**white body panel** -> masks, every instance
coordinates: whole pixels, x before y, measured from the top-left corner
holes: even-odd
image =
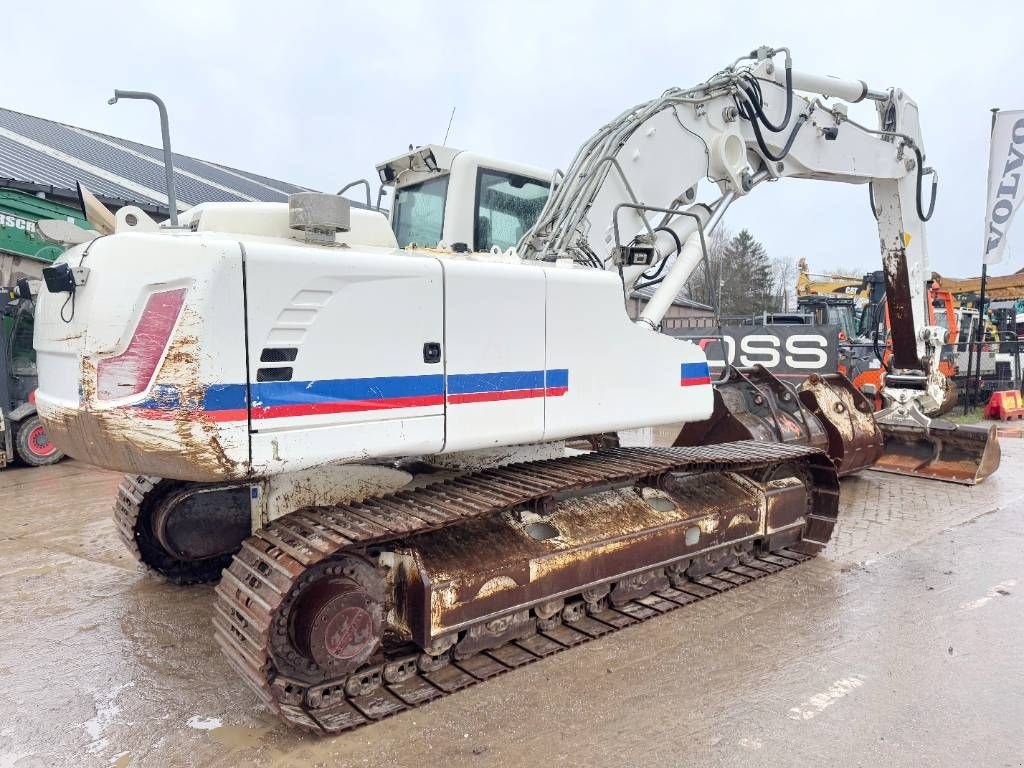
[[[655,333],[630,321],[624,307],[621,284],[614,273],[578,268],[548,269],[548,325],[547,342],[548,368],[552,368],[566,361],[569,366],[569,392],[565,397],[547,399],[544,440],[555,440],[574,436],[707,418],[712,412],[713,396],[703,351],[691,342]],[[683,386],[683,365],[703,370],[703,375],[687,375]]]
[[[423,344],[443,341],[443,295],[441,267],[436,258],[375,249],[362,250],[307,247],[275,243],[254,243],[246,247],[247,283],[249,302],[249,349],[252,395],[251,427],[254,474],[268,474],[372,456],[440,452],[444,442],[443,364],[424,363]],[[261,363],[263,349],[296,350],[294,361]],[[260,373],[284,368],[293,370],[289,381],[259,381]]]
[[[190,480],[251,478],[307,470],[330,464],[500,448],[633,427],[704,418],[711,413],[712,396],[703,355],[696,346],[635,327],[625,312],[617,275],[566,264],[559,266],[368,247],[328,248],[268,237],[163,233],[113,235],[95,242],[87,259],[92,273],[76,295],[76,318],[67,326],[58,317],[65,295],[44,293],[36,322],[41,374],[39,406],[56,443],[75,457],[111,468]],[[95,361],[119,352],[135,332],[137,315],[149,291],[181,284],[189,289],[166,355],[145,393],[123,400],[100,402],[96,393]],[[441,344],[442,360],[426,362],[424,344]],[[683,365],[697,365],[696,379],[681,387]],[[128,288],[141,271],[147,276],[142,287]],[[66,257],[76,264],[80,250]]]
[[[445,452],[539,441],[544,434],[545,393],[545,270],[522,265],[493,264],[444,258],[445,299],[446,393],[448,408]]]

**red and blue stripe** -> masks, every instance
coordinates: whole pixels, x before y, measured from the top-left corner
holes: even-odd
[[[543,370],[449,375],[446,380],[443,374],[306,381],[276,382],[209,385],[202,394],[202,403],[185,401],[176,387],[158,385],[150,398],[134,407],[135,413],[146,418],[163,419],[179,418],[182,412],[212,421],[237,421],[249,418],[249,392],[252,397],[251,418],[255,420],[291,417],[437,406],[447,403],[456,404],[561,396],[568,392],[568,369]]]
[[[711,385],[711,380],[709,367],[707,362],[697,362],[693,363],[681,363],[681,386]]]
[[[563,396],[568,390],[568,369],[550,369],[546,370],[502,372],[479,374],[453,374],[448,377],[447,402],[451,404],[498,401],[530,398]]]

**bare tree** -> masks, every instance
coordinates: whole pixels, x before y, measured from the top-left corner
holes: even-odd
[[[791,256],[774,258],[772,262],[773,279],[779,300],[779,304],[784,312],[790,310],[791,297],[794,297],[793,301],[795,305],[795,294],[797,271],[796,259]]]
[[[692,299],[711,306],[718,306],[724,273],[723,268],[726,250],[734,235],[725,225],[720,225],[707,237],[707,262],[694,272],[686,288],[687,295]]]

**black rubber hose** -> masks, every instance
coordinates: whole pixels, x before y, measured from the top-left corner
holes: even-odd
[[[921,221],[925,222],[929,221],[933,214],[937,195],[937,185],[938,181],[937,176],[934,171],[931,171],[933,177],[931,198],[927,214],[924,213],[922,205],[923,195],[923,179],[924,173],[923,156],[920,150],[916,145],[912,145],[917,161],[917,186],[916,203],[917,213]]]
[[[789,136],[778,157],[770,151],[766,145],[757,118],[750,121],[754,132],[757,143],[762,152],[767,159],[776,162],[783,160],[789,153],[798,133],[808,119],[808,115],[802,114],[797,118],[796,124]]]
[[[766,128],[775,133],[783,131],[789,124],[792,115],[793,101],[792,70],[791,66],[786,66],[786,110],[782,122],[778,125],[773,124],[767,117],[763,110],[763,92],[756,78],[749,74],[745,79],[750,90],[744,89],[749,98],[753,110]]]
[[[647,281],[654,281],[658,279],[667,264],[669,256],[665,256],[657,265],[653,274],[648,274],[649,270],[641,273],[639,277]],[[654,227],[654,232],[664,231],[671,236],[674,241],[676,246],[675,255],[678,255],[681,251],[682,245],[676,233],[668,227],[662,226]]]

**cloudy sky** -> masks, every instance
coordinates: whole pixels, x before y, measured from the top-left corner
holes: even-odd
[[[1024,52],[1019,31],[1024,23],[1024,3],[967,4],[948,2],[765,3],[623,2],[461,2],[388,0],[361,2],[185,1],[170,3],[56,3],[44,22],[35,3],[5,4],[5,72],[0,105],[158,146],[159,130],[153,106],[136,102],[105,105],[114,87],[156,91],[169,106],[174,150],[331,192],[356,177],[374,178],[374,164],[415,144],[442,141],[452,106],[457,108],[448,144],[543,167],[565,167],[583,139],[627,106],[656,96],[669,87],[695,84],[760,43],[791,46],[797,69],[865,80],[876,89],[898,84],[919,103],[928,162],[941,172],[940,197],[929,231],[932,269],[951,276],[979,274],[991,107],[1024,108]],[[749,228],[773,256],[805,256],[813,267],[878,267],[877,234],[863,187],[795,180],[767,186],[732,207],[727,225]],[[1024,224],[1018,223],[1005,262],[992,270],[998,274],[1024,269]]]

